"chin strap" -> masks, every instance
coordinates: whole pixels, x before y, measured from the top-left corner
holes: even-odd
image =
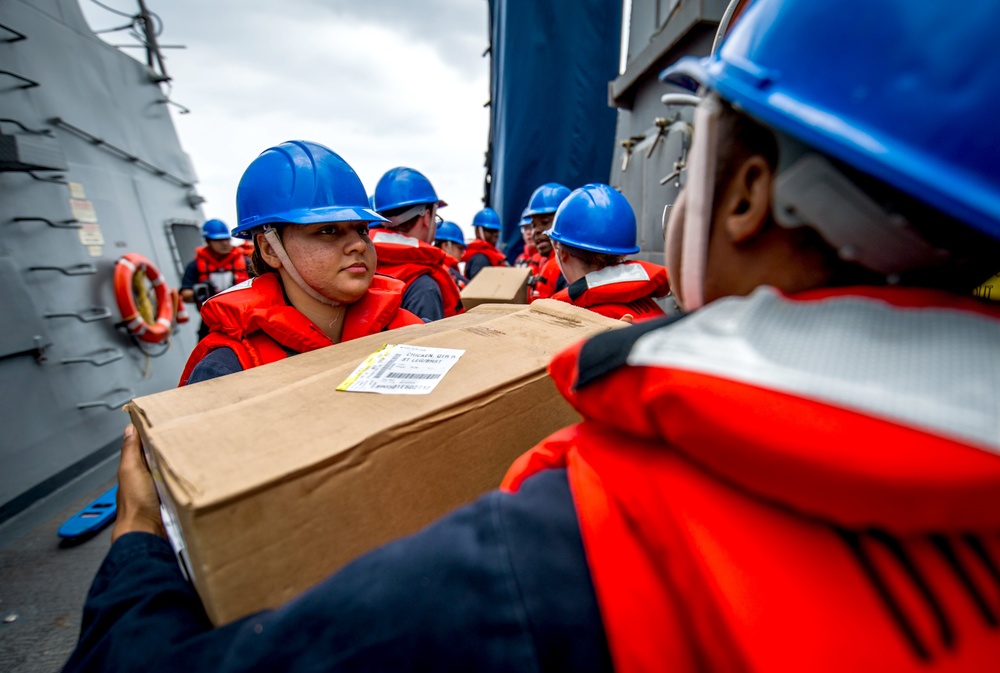
[[[664,208],[662,215],[662,226],[665,237],[665,260],[669,264],[674,260],[680,260],[681,234],[683,234],[686,209],[686,189],[682,189],[673,204],[667,204]],[[670,268],[669,273],[671,291],[675,302],[682,309],[684,305],[682,294],[683,288],[680,287],[680,278],[678,270]]]
[[[318,292],[306,283],[297,270],[287,254],[281,242],[276,229],[266,225],[264,233],[265,238],[271,246],[274,252],[281,262],[282,266],[299,288],[309,296],[319,302],[325,305],[334,307],[343,305],[342,303],[331,300]]]
[[[688,168],[687,183],[679,198],[671,209],[667,223],[666,242],[669,259],[681,259],[680,294],[675,296],[686,311],[694,310],[704,305],[704,288],[711,223],[718,140],[718,121],[723,107],[715,96],[710,95],[702,99],[695,112],[693,140]],[[669,214],[665,208],[664,219]]]

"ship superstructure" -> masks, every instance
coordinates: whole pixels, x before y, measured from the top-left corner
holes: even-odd
[[[147,258],[170,289],[178,287],[184,264],[199,243],[202,217],[194,170],[175,133],[170,108],[180,109],[165,92],[166,76],[152,30],[147,33],[147,63],[143,63],[98,39],[87,24],[76,0],[8,0],[0,4],[0,284],[0,407],[3,423],[0,458],[0,523],[114,452],[127,419],[120,409],[130,398],[175,386],[184,361],[196,342],[194,327],[170,321],[163,340],[152,342],[130,335],[115,289],[115,263],[129,252]],[[157,291],[147,282],[132,289],[150,321],[155,324]],[[134,22],[138,26],[149,25],[150,15],[140,1]],[[146,287],[151,304],[141,298]]]

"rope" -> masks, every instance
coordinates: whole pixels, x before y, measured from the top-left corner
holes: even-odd
[[[146,286],[146,274],[144,268],[137,268],[133,276],[132,285],[133,292],[136,299],[136,307],[140,315],[145,322],[151,324],[155,322],[156,309],[149,297]]]

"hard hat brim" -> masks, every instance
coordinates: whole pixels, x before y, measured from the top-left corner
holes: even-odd
[[[428,205],[436,205],[437,208],[441,208],[449,205],[444,200],[430,201],[418,200],[410,200],[386,205],[379,208],[380,213],[392,210],[396,210],[407,207],[425,204]]]
[[[352,221],[372,223],[386,223],[388,220],[369,208],[346,206],[334,206],[334,207],[294,210],[262,217],[251,222],[241,223],[233,232],[233,236],[241,238],[250,238],[255,231],[267,224],[278,224],[282,225],[293,224],[307,225],[328,222],[348,222]]]
[[[640,251],[640,247],[636,246],[627,248],[620,248],[604,246],[599,246],[588,243],[576,241],[572,239],[554,232],[554,227],[548,229],[544,232],[551,240],[566,246],[578,249],[601,254],[620,255],[625,255],[634,254]]]
[[[708,68],[711,57],[700,58],[688,56],[681,59],[661,72],[660,78],[662,82],[674,85],[695,93],[702,85],[711,83]]]

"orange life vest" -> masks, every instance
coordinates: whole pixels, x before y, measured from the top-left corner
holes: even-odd
[[[531,260],[537,253],[537,248],[532,244],[525,244],[522,253],[515,259],[514,266],[519,267],[531,267]]]
[[[377,272],[404,282],[404,292],[417,277],[429,274],[441,291],[444,316],[449,317],[463,312],[459,290],[451,275],[444,267],[444,251],[415,238],[383,229],[374,229],[371,235],[377,253]]]
[[[502,487],[512,492],[530,475],[551,466],[566,469],[616,671],[990,671],[1000,659],[1000,436],[996,419],[1000,314],[971,299],[925,290],[858,288],[787,296],[763,287],[748,297],[721,299],[680,320],[653,321],[597,337],[556,356],[549,368],[556,385],[586,421],[553,435],[514,463]]]
[[[536,277],[531,299],[551,298],[556,293],[556,287],[561,276],[561,271],[556,260],[555,254],[551,254],[545,261]]]
[[[181,377],[180,386],[186,385],[195,366],[212,350],[225,347],[233,350],[244,370],[283,359],[291,352],[301,353],[332,345],[332,341],[322,330],[295,308],[287,304],[277,273],[267,273],[213,296],[202,308],[202,318],[211,330],[208,336],[201,340],[190,355]],[[400,308],[403,288],[402,283],[388,277],[375,275],[366,294],[346,308],[341,342],[411,324],[423,324],[418,317]]]
[[[643,261],[630,261],[588,274],[567,287],[555,293],[551,298],[585,308],[610,318],[619,319],[628,313],[637,321],[663,316],[664,312],[653,299],[668,295],[670,290],[666,267]]]
[[[462,274],[459,268],[459,261],[450,255],[446,254],[445,256],[444,263],[445,267],[460,290],[465,288],[469,280],[464,276]]]
[[[481,254],[486,256],[489,260],[491,266],[507,266],[506,256],[494,246],[483,240],[479,239],[475,239],[469,243],[463,254],[462,261],[468,263],[473,256]]]
[[[551,250],[549,256],[542,256],[540,252],[539,253],[535,247],[535,251],[527,260],[527,264],[530,269],[533,276],[537,276],[540,274],[543,267],[548,260],[552,258],[552,252]]]
[[[235,247],[225,256],[221,258],[216,256],[207,246],[200,246],[195,251],[195,259],[199,283],[207,283],[212,287],[214,292],[220,292],[227,287],[217,287],[213,280],[213,274],[228,272],[232,274],[231,286],[245,281],[249,278],[245,254],[242,247]]]

